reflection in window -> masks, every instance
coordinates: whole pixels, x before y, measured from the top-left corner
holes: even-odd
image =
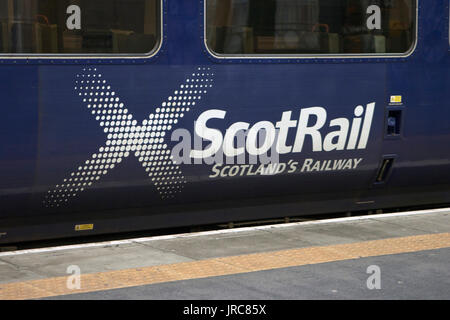
[[[151,52],[156,47],[160,40],[160,9],[159,0],[0,0],[0,53],[83,54],[143,54]]]
[[[404,53],[409,51],[414,43],[415,36],[416,0],[207,0],[207,19],[206,40],[209,48],[217,54],[363,54]]]

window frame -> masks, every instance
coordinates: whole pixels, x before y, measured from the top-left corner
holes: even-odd
[[[101,59],[99,60],[108,59],[112,60],[123,59],[148,59],[154,57],[161,51],[164,41],[164,4],[165,0],[161,0],[156,2],[159,3],[160,19],[160,23],[155,24],[159,27],[159,36],[157,44],[150,52],[141,54],[119,53],[113,53],[109,54],[105,53],[94,54],[90,53],[83,54],[61,53],[51,53],[47,54],[41,53],[0,53],[0,60],[32,60],[43,59],[48,60],[52,59],[57,60],[90,60]]]
[[[305,61],[314,60],[319,60],[354,59],[378,59],[407,58],[411,56],[417,49],[419,37],[419,0],[416,0],[415,29],[415,34],[414,43],[407,52],[398,54],[389,53],[379,54],[371,53],[349,54],[322,54],[318,55],[308,54],[219,54],[210,49],[207,43],[207,0],[201,0],[203,3],[203,12],[201,13],[203,16],[203,42],[206,52],[212,57],[218,61],[233,60],[243,60],[247,61],[262,60],[301,60]]]
[[[446,15],[447,22],[446,24],[447,30],[446,34],[448,38],[448,51],[450,51],[450,0],[446,3],[447,14],[449,15]]]

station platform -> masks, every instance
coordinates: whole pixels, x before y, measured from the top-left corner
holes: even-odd
[[[100,299],[135,300],[217,300],[378,299],[450,299],[450,208],[376,215],[242,228],[67,246],[7,252],[0,253],[0,300],[56,299],[67,300],[96,300]]]

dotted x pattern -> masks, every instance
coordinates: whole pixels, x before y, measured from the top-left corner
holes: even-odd
[[[44,202],[45,207],[58,207],[64,204],[94,184],[131,154],[137,158],[144,168],[150,180],[156,187],[162,199],[172,199],[183,189],[186,179],[179,166],[173,162],[170,150],[164,140],[169,138],[169,133],[182,117],[197,104],[213,85],[213,74],[209,68],[199,67],[164,103],[139,124],[129,111],[125,104],[97,68],[84,68],[81,73],[76,75],[75,86],[75,91],[103,129],[107,137],[106,143],[94,154],[59,184],[47,192]]]

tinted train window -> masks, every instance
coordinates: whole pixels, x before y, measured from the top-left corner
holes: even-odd
[[[206,41],[209,48],[216,53],[221,54],[384,54],[399,54],[408,52],[414,44],[416,33],[416,0],[206,0]]]
[[[151,52],[160,42],[160,0],[0,0],[0,53],[38,54],[143,54]]]

